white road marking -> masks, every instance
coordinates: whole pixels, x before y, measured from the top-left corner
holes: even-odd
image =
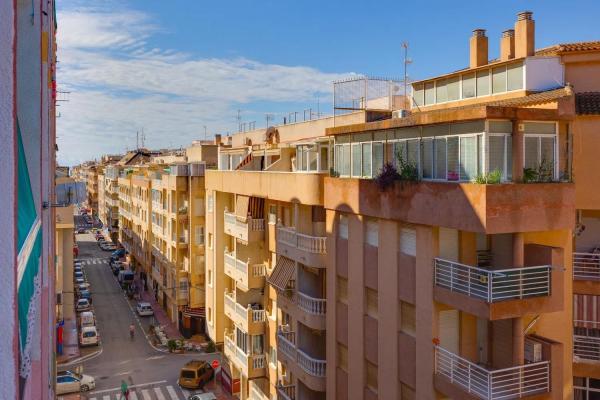
[[[173,387],[173,386],[170,385],[166,387],[168,393],[172,400],[179,400],[179,398],[176,393],[176,392]]]
[[[185,399],[188,399],[190,397],[191,393],[191,392],[186,389],[182,388],[180,388],[183,394]]]
[[[149,394],[148,390],[142,390],[141,392],[144,399],[145,400],[151,400],[150,394]]]
[[[110,397],[112,396],[106,395],[104,397],[103,395],[103,400],[110,400]]]
[[[154,388],[154,391],[158,400],[166,400],[166,399],[163,394],[160,388],[159,387],[155,387],[157,388]]]
[[[148,386],[153,385],[163,384],[167,382],[166,380],[160,380],[162,381],[158,381],[143,383],[142,384],[130,385],[129,388],[136,388]],[[90,392],[89,394],[98,394],[112,392],[118,390],[120,390],[120,386],[114,388],[97,391]]]
[[[133,391],[130,391],[129,398],[131,400],[138,400],[137,393]]]

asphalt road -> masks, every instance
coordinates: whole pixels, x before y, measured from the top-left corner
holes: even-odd
[[[95,377],[96,387],[83,398],[104,400],[117,398],[121,381],[125,380],[136,394],[129,399],[140,399],[175,400],[186,399],[191,393],[180,388],[176,383],[181,366],[191,359],[204,359],[210,361],[216,358],[220,360],[220,356],[200,354],[172,354],[154,349],[147,340],[142,329],[146,329],[152,317],[135,318],[134,303],[127,300],[108,264],[109,253],[100,249],[91,233],[75,235],[79,248],[79,259],[83,260],[83,268],[91,288],[92,298],[101,344],[101,352],[82,362],[83,373]],[[134,339],[130,339],[129,326],[133,321],[136,328]],[[81,216],[75,216],[76,224],[83,223]]]

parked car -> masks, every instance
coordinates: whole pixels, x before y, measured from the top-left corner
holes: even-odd
[[[116,249],[116,245],[113,243],[108,243],[103,246],[102,245],[102,250],[107,251],[114,251]]]
[[[77,231],[78,234],[85,234],[87,232],[85,228],[79,228]]]
[[[69,371],[62,371],[57,373],[56,382],[56,394],[63,394],[81,392],[86,392],[90,390],[95,388],[95,382],[94,378],[88,375],[82,374],[77,374],[73,372]]]
[[[83,270],[81,266],[79,265],[75,265],[73,271],[76,272],[82,272],[83,274]]]
[[[80,314],[79,319],[79,324],[81,328],[93,326],[97,325],[96,324],[96,322],[94,314],[92,311],[85,311]]]
[[[118,274],[118,281],[122,288],[126,288],[130,286],[130,285],[134,280],[134,273],[130,270],[120,270]]]
[[[75,288],[78,294],[81,295],[81,292],[90,290],[90,284],[86,282],[82,283],[79,283]]]
[[[121,271],[125,270],[125,269],[124,265],[117,265],[112,268],[113,274],[113,275],[118,276],[120,272]]]
[[[217,400],[217,397],[211,392],[207,392],[205,393],[195,394],[189,397],[188,400]]]
[[[182,387],[188,389],[202,389],[206,383],[207,383],[214,377],[214,371],[210,364],[203,360],[195,360],[187,362],[181,369],[178,384]]]
[[[78,278],[84,279],[84,273],[81,271],[74,271],[74,278],[76,279],[80,279]]]
[[[136,307],[136,311],[139,316],[151,316],[154,314],[150,303],[146,302],[138,302]]]
[[[80,333],[79,342],[80,346],[88,346],[93,345],[97,346],[99,343],[99,339],[97,330],[95,326],[90,326],[86,327],[82,327]]]
[[[81,299],[87,299],[90,303],[92,302],[92,298],[91,293],[88,289],[84,290],[79,291],[78,297]]]
[[[90,301],[86,298],[81,298],[77,300],[75,307],[75,308],[77,312],[89,311],[91,309],[91,305]]]

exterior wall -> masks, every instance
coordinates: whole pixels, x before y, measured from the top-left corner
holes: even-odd
[[[579,116],[572,124],[573,130],[573,174],[575,182],[575,197],[577,209],[592,210],[596,210],[600,209],[600,191],[592,189],[600,186],[600,177],[597,166],[598,164],[597,157],[594,151],[588,151],[592,149],[600,148],[600,116]]]

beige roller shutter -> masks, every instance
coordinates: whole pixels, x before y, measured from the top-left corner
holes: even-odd
[[[441,347],[455,354],[459,354],[459,310],[448,310],[439,312],[439,338]]]
[[[458,230],[440,227],[439,230],[439,256],[444,259],[457,262],[459,261],[459,235]]]

